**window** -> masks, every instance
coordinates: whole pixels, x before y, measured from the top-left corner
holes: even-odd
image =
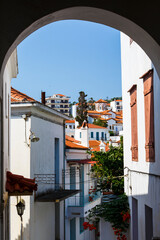
[[[83,222],[84,224],[84,218],[80,218],[79,222],[80,220],[80,233],[83,233],[84,231]]]
[[[80,134],[80,139],[82,136],[81,135],[81,131]]]
[[[127,92],[130,92],[130,99],[131,115],[131,145],[132,157],[132,161],[138,161],[138,138],[137,121],[137,85],[133,85],[131,89]]]
[[[101,139],[104,140],[104,132],[101,132]]]
[[[91,138],[93,138],[94,137],[94,133],[92,131],[91,133]]]
[[[144,99],[145,117],[145,143],[146,157],[146,161],[149,162],[154,162],[155,160],[154,140],[154,108],[153,83],[153,70],[149,70],[147,73],[142,76],[144,85]]]
[[[105,134],[105,141],[107,141],[106,132]]]
[[[75,125],[73,125],[73,129],[75,129]]]
[[[99,132],[96,132],[96,140],[99,140]]]
[[[67,125],[64,127],[67,128]]]
[[[69,125],[69,128],[72,129],[72,125]]]

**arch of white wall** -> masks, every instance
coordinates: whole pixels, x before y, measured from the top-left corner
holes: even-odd
[[[124,33],[132,38],[146,53],[152,61],[160,78],[160,47],[154,39],[145,31],[141,27],[137,25],[133,22],[119,15],[109,11],[91,7],[73,7],[69,8],[55,12],[44,17],[36,21],[21,33],[17,38],[8,51],[3,62],[1,70],[0,80],[3,81],[3,75],[4,69],[8,59],[13,51],[18,45],[21,42],[28,36],[35,31],[40,28],[50,23],[61,20],[67,20],[71,19],[78,20],[84,20],[102,24],[112,27]]]

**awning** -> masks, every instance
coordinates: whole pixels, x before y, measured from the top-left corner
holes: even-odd
[[[21,175],[12,174],[11,172],[7,171],[6,175],[7,175],[6,187],[6,191],[7,191],[9,196],[17,196],[28,195],[32,195],[34,190],[35,192],[37,189],[37,184],[35,183],[35,179],[33,179],[25,178]]]
[[[80,192],[80,190],[70,190],[56,189],[58,190],[54,190],[47,192],[40,193],[35,196],[35,201],[40,202],[58,202],[66,199]]]
[[[90,159],[83,159],[81,160],[67,160],[67,163],[72,164],[76,164],[74,163],[81,164],[94,164],[97,162]]]

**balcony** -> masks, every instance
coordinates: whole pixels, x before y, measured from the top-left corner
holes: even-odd
[[[94,196],[92,202],[90,199],[90,195],[80,196],[80,194],[76,194],[75,196],[71,197],[67,200],[67,207],[68,205],[67,212],[67,216],[68,218],[77,217],[81,217],[79,218],[85,217],[89,214],[89,210],[90,210],[101,203],[101,193],[99,192]]]
[[[36,174],[34,175],[35,179],[36,184],[37,182],[38,188],[38,189],[35,196],[35,201],[40,202],[58,202],[79,193],[79,190],[74,190],[76,189],[71,190],[69,189],[65,189],[64,183],[61,182],[57,183],[56,182],[56,174]]]

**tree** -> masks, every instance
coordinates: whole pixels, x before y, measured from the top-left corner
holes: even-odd
[[[93,124],[104,127],[107,127],[107,121],[103,121],[100,119],[94,119],[94,120]]]
[[[88,109],[91,110],[95,110],[95,100],[91,97],[88,101]]]
[[[118,240],[127,240],[126,233],[129,226],[130,218],[130,211],[129,207],[128,198],[124,193],[124,188],[123,158],[123,139],[121,136],[121,143],[120,147],[111,147],[108,152],[91,152],[94,156],[92,160],[96,161],[96,164],[93,165],[91,171],[93,177],[97,178],[97,187],[96,191],[103,191],[101,192],[112,190],[114,197],[110,198],[106,201],[102,202],[101,204],[97,205],[89,211],[89,215],[87,217],[88,222],[84,222],[84,229],[88,228],[85,226],[92,226],[90,225],[96,226],[97,222],[102,218],[106,221],[111,223],[114,233]]]
[[[87,108],[88,108],[86,99],[84,99],[88,96],[82,91],[78,93],[80,94],[80,95],[78,99],[79,102],[77,103],[79,103],[77,109],[77,114],[76,121],[80,122],[79,123],[79,125],[80,127],[85,119],[87,122]]]
[[[91,171],[94,177],[98,178],[97,187],[97,191],[107,191],[111,189],[115,195],[123,194],[124,190],[124,180],[122,176],[123,176],[123,138],[121,138],[121,143],[120,147],[113,147],[111,146],[109,151],[107,152],[92,152],[93,155],[94,153],[93,161],[97,161],[96,162],[92,167]]]

